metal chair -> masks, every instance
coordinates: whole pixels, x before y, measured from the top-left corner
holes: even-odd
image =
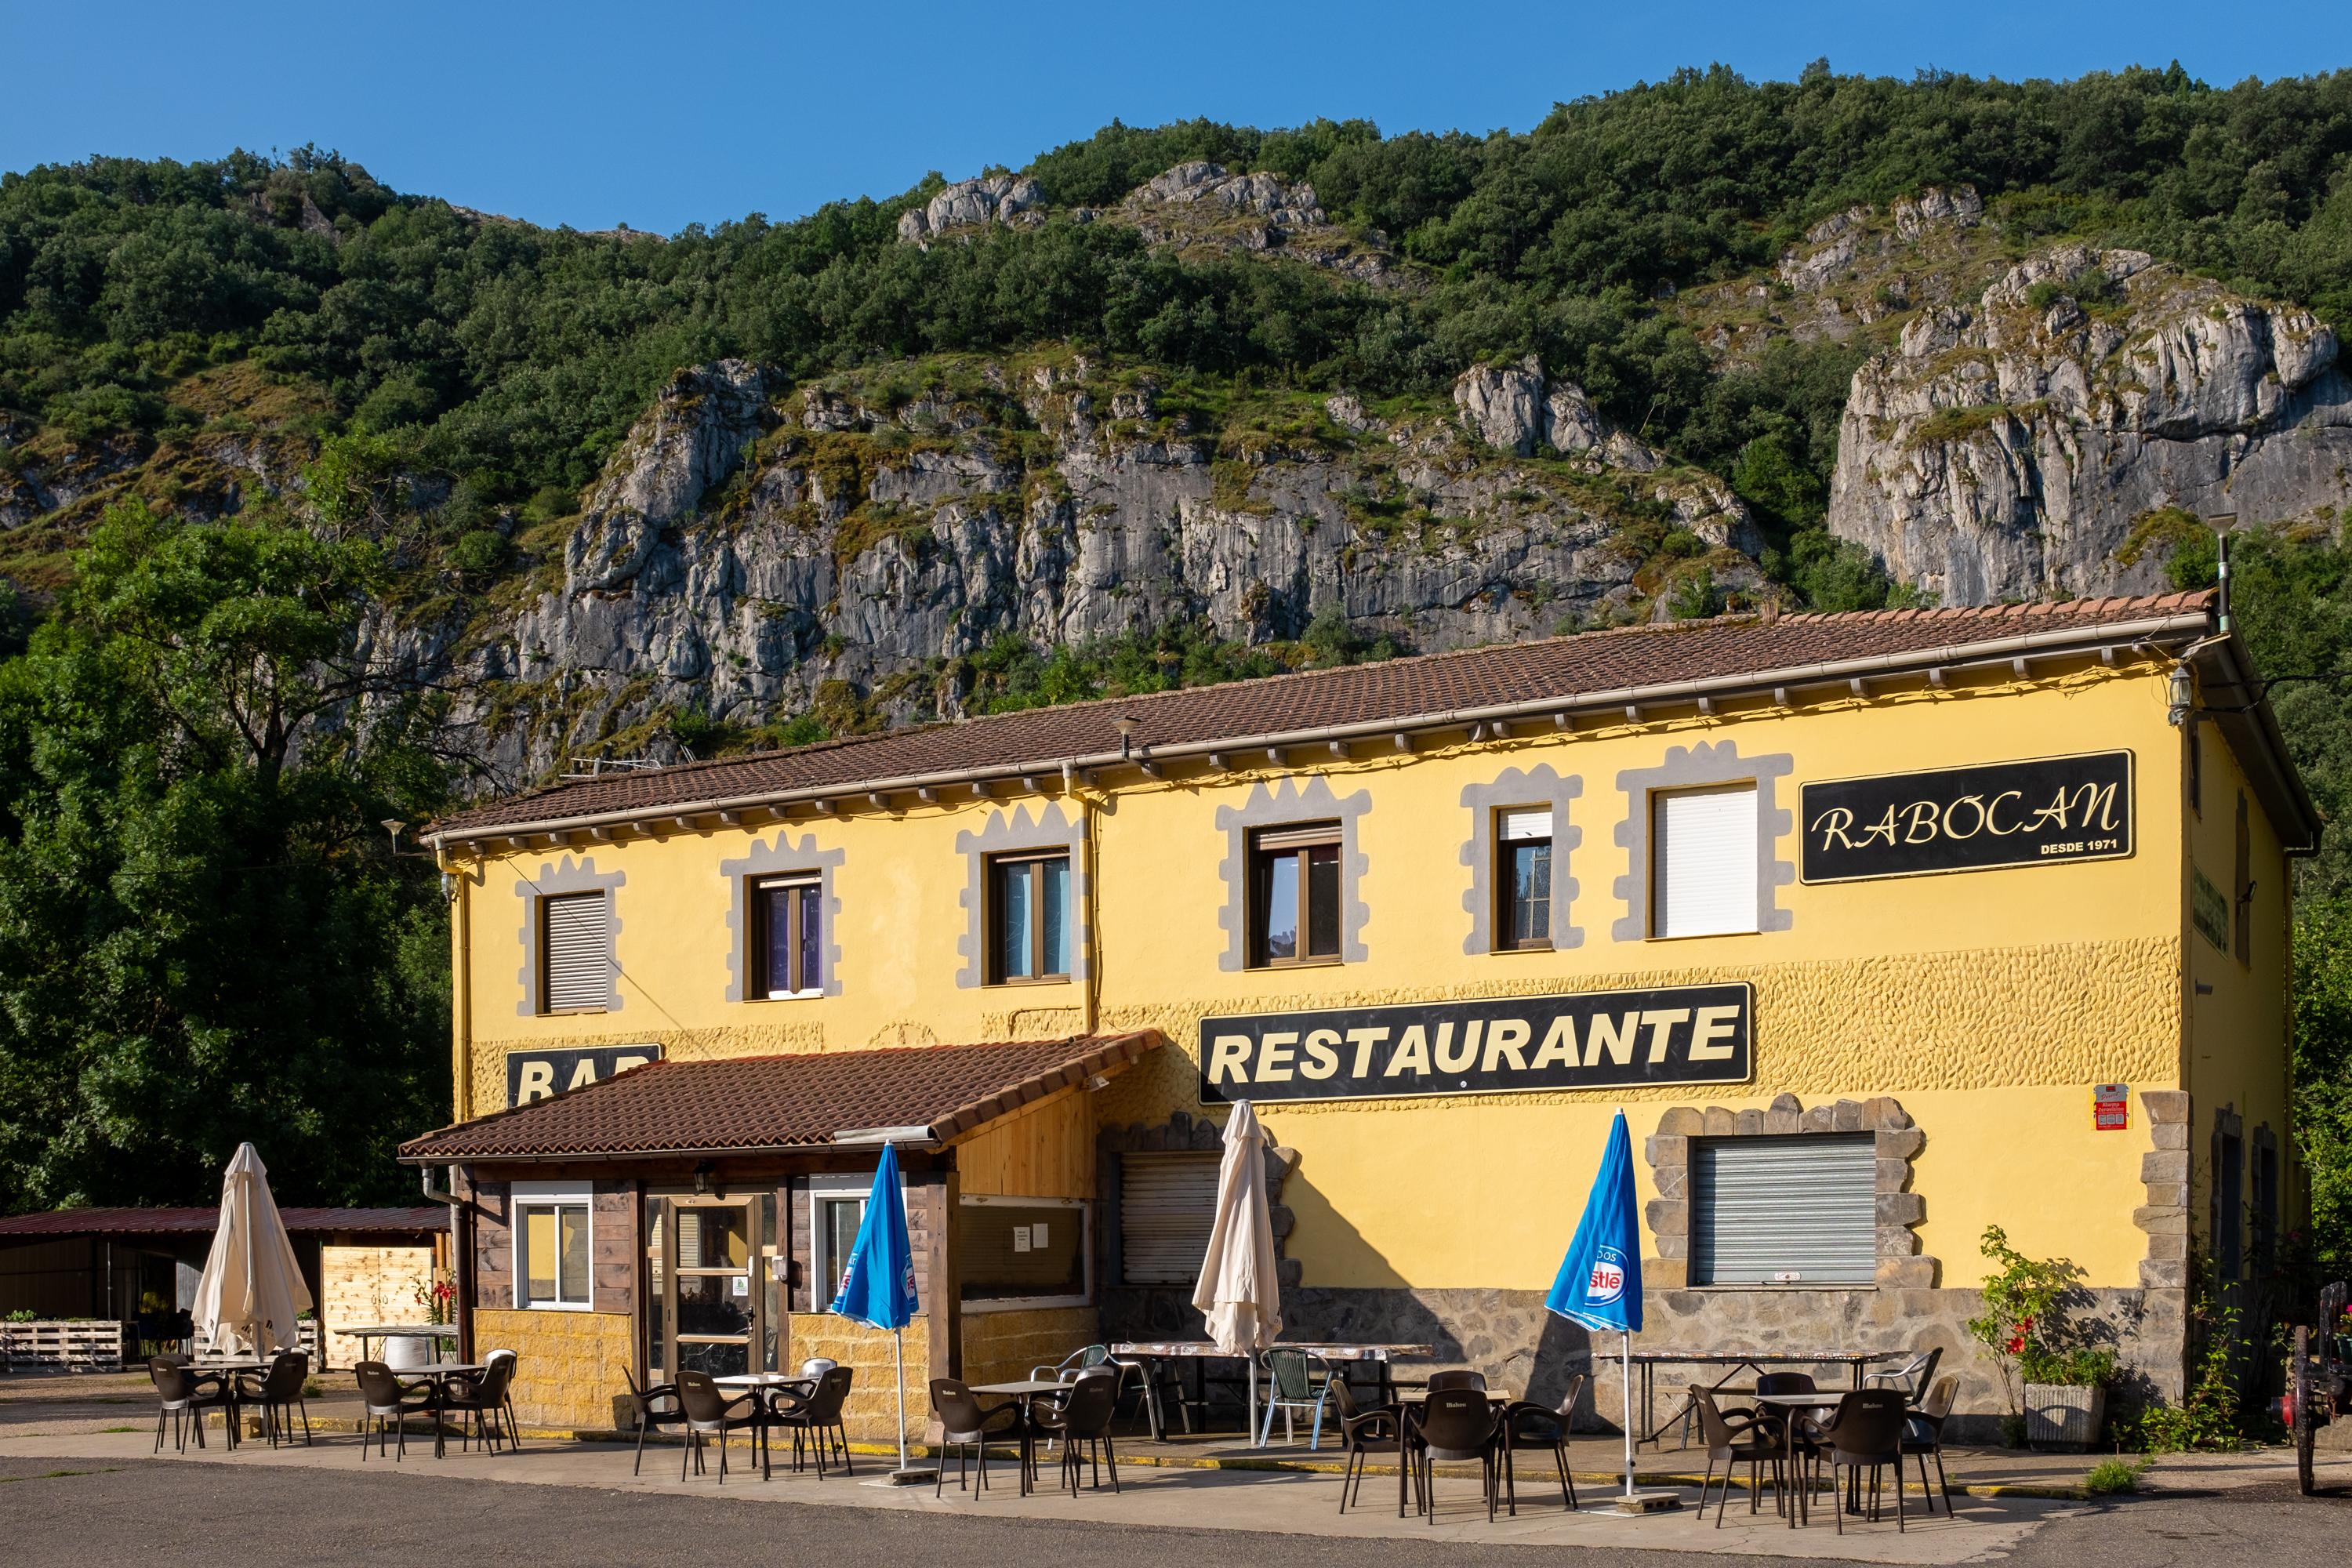
[[[1563,1398],[1555,1409],[1528,1401],[1516,1401],[1504,1408],[1497,1434],[1503,1484],[1509,1513],[1516,1518],[1515,1468],[1512,1456],[1517,1451],[1550,1451],[1555,1458],[1565,1507],[1572,1513],[1580,1508],[1566,1452],[1574,1416],[1589,1381],[1587,1373],[1571,1375]]]
[[[706,1473],[703,1448],[705,1437],[716,1435],[719,1452],[719,1485],[723,1486],[729,1469],[727,1434],[737,1429],[759,1429],[763,1417],[758,1395],[749,1394],[730,1399],[722,1393],[708,1373],[684,1368],[677,1375],[676,1385],[686,1430],[686,1452],[681,1464],[681,1481],[686,1479],[688,1461],[697,1473]],[[761,1449],[762,1478],[769,1479],[765,1446]]]
[[[1936,1371],[1943,1352],[1943,1347],[1937,1346],[1913,1355],[1896,1366],[1871,1371],[1865,1374],[1864,1384],[1889,1387],[1904,1394],[1908,1401],[1916,1405],[1933,1385]]]
[[[637,1414],[637,1429],[633,1475],[641,1473],[644,1441],[649,1431],[682,1425],[685,1418],[675,1383],[660,1382],[640,1386],[628,1364],[624,1363],[623,1368]]]
[[[161,1452],[165,1415],[171,1416],[175,1450],[184,1455],[186,1439],[184,1423],[193,1423],[199,1448],[205,1447],[204,1415],[206,1409],[222,1408],[228,1425],[228,1442],[235,1447],[235,1394],[228,1382],[217,1374],[196,1373],[186,1368],[184,1357],[166,1355],[150,1358],[151,1379],[160,1394],[154,1451]]]
[[[1958,1380],[1956,1374],[1946,1374],[1935,1383],[1926,1398],[1907,1413],[1901,1452],[1916,1458],[1923,1490],[1927,1492],[1927,1507],[1932,1517],[1937,1496],[1944,1497],[1946,1516],[1951,1515],[1942,1455],[1942,1431],[1955,1400]],[[1932,1491],[1927,1489],[1927,1458],[1932,1453],[1937,1464],[1937,1482]],[[1898,1490],[1902,1483],[1898,1468]]]
[[[1478,1460],[1482,1466],[1482,1482],[1489,1521],[1493,1521],[1496,1506],[1496,1430],[1499,1425],[1499,1412],[1483,1391],[1458,1388],[1430,1392],[1418,1415],[1406,1413],[1405,1435],[1419,1470],[1423,1513],[1433,1526],[1435,1511],[1434,1463]]]
[[[1272,1423],[1277,1411],[1283,1415],[1286,1443],[1295,1444],[1295,1415],[1300,1411],[1312,1411],[1310,1451],[1319,1450],[1319,1437],[1332,1375],[1328,1369],[1319,1386],[1313,1378],[1311,1363],[1316,1360],[1304,1351],[1277,1347],[1262,1352],[1261,1360],[1268,1374],[1268,1394],[1257,1442],[1260,1447],[1268,1445]]]
[[[1038,1411],[1034,1417],[1037,1432],[1061,1440],[1062,1482],[1074,1497],[1078,1492],[1078,1480],[1087,1462],[1081,1450],[1082,1443],[1095,1458],[1093,1485],[1099,1490],[1102,1458],[1108,1458],[1113,1493],[1120,1491],[1111,1429],[1117,1404],[1118,1375],[1115,1370],[1100,1365],[1079,1375],[1059,1405]]]
[[[1832,1491],[1842,1494],[1833,1505],[1840,1534],[1848,1500],[1859,1512],[1861,1471],[1868,1469],[1871,1477],[1869,1518],[1874,1522],[1881,1518],[1880,1492],[1885,1466],[1895,1467],[1898,1533],[1907,1531],[1902,1477],[1903,1441],[1906,1411],[1904,1396],[1891,1389],[1865,1389],[1844,1394],[1831,1419],[1815,1426],[1816,1438],[1830,1464]],[[1838,1486],[1839,1471],[1844,1471],[1845,1487]]]
[[[985,1490],[988,1443],[996,1437],[1013,1449],[1016,1466],[1023,1464],[1023,1411],[1017,1403],[1010,1402],[982,1407],[969,1387],[959,1380],[941,1378],[929,1380],[931,1405],[942,1422],[943,1443],[958,1447],[960,1491],[966,1489],[968,1458],[976,1451],[979,1475],[975,1493]],[[944,1465],[935,1481],[935,1498],[943,1495]]]
[[[308,1423],[305,1386],[310,1371],[308,1353],[298,1351],[278,1352],[266,1373],[239,1377],[236,1393],[236,1404],[258,1405],[262,1408],[265,1436],[271,1447],[278,1447],[282,1436],[289,1443],[295,1415],[299,1409],[304,1444],[309,1446],[312,1440]]]
[[[404,1458],[405,1417],[412,1413],[426,1413],[434,1418],[437,1434],[440,1405],[440,1390],[427,1379],[403,1384],[383,1362],[362,1361],[353,1369],[362,1405],[361,1455],[364,1462],[372,1425],[380,1457],[385,1451],[388,1439],[397,1436],[396,1460]]]

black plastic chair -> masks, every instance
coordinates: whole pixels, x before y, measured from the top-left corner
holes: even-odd
[[[1094,1457],[1093,1487],[1100,1489],[1102,1459],[1108,1458],[1113,1493],[1120,1491],[1112,1429],[1120,1379],[1116,1370],[1107,1366],[1081,1375],[1057,1405],[1040,1409],[1034,1417],[1037,1433],[1060,1440],[1062,1476],[1065,1487],[1075,1497],[1088,1460],[1081,1453],[1082,1443]]]
[[[644,1442],[648,1432],[682,1426],[685,1418],[675,1384],[665,1381],[640,1386],[630,1367],[624,1363],[623,1369],[637,1415],[635,1454],[632,1475],[641,1473]]]
[[[988,1446],[993,1440],[1012,1449],[1016,1465],[1024,1464],[1023,1411],[1017,1403],[1010,1402],[983,1407],[966,1384],[954,1379],[940,1378],[929,1380],[930,1404],[942,1423],[943,1443],[958,1448],[960,1490],[966,1489],[969,1461],[976,1453],[978,1474],[974,1495],[985,1490]],[[943,1495],[944,1465],[935,1481],[935,1498]]]
[[[236,1398],[239,1405],[258,1405],[262,1409],[265,1436],[272,1447],[278,1447],[282,1438],[290,1444],[295,1416],[299,1409],[303,1441],[307,1447],[312,1440],[308,1423],[305,1386],[310,1367],[307,1352],[289,1351],[276,1352],[266,1373],[245,1374],[236,1380]]]
[[[764,1440],[762,1410],[756,1394],[729,1399],[707,1373],[685,1368],[677,1374],[676,1386],[685,1423],[687,1443],[681,1464],[681,1481],[686,1479],[689,1463],[697,1474],[707,1473],[703,1451],[706,1436],[717,1436],[719,1455],[719,1484],[723,1486],[729,1469],[727,1433],[750,1428]],[[762,1476],[768,1478],[765,1447],[761,1450]]]
[[[1958,1380],[1956,1374],[1946,1374],[1934,1384],[1925,1399],[1908,1412],[1902,1446],[1903,1454],[1916,1458],[1924,1491],[1927,1491],[1927,1507],[1932,1517],[1937,1497],[1942,1495],[1948,1519],[1951,1512],[1942,1456],[1942,1431],[1955,1400]],[[1929,1491],[1926,1461],[1930,1454],[1936,1459],[1937,1478],[1934,1489]]]
[[[185,1366],[185,1357],[165,1355],[150,1358],[151,1378],[160,1395],[154,1452],[161,1453],[165,1418],[170,1416],[176,1452],[185,1454],[186,1424],[192,1424],[199,1448],[206,1447],[204,1427],[205,1411],[215,1408],[222,1409],[227,1422],[229,1447],[235,1447],[235,1391],[229,1383],[217,1374],[196,1373]]]
[[[819,1479],[826,1476],[829,1458],[837,1454],[844,1473],[854,1475],[842,1414],[855,1374],[850,1367],[835,1366],[821,1373],[814,1389],[804,1396],[780,1390],[768,1424],[793,1432],[794,1471],[803,1468],[804,1444],[814,1445]]]
[[[495,1452],[500,1440],[517,1451],[520,1447],[513,1415],[511,1385],[518,1361],[511,1350],[490,1352],[482,1374],[448,1389],[444,1394],[443,1410],[471,1418],[465,1440],[469,1446],[474,1435],[481,1436],[487,1450]]]
[[[387,1442],[397,1439],[396,1459],[404,1458],[405,1419],[411,1414],[425,1413],[434,1419],[437,1435],[440,1405],[440,1389],[428,1379],[404,1384],[382,1362],[362,1361],[353,1369],[362,1405],[361,1457],[364,1462],[370,1435],[375,1436],[380,1456],[386,1451]]]
[[[1454,1390],[1470,1390],[1485,1392],[1488,1386],[1484,1373],[1474,1370],[1456,1369],[1433,1373],[1427,1380],[1426,1392],[1433,1393]]]
[[[1334,1377],[1329,1384],[1330,1394],[1347,1456],[1339,1509],[1343,1515],[1351,1501],[1360,1497],[1362,1476],[1372,1456],[1394,1454],[1402,1466],[1405,1461],[1401,1408],[1393,1404],[1367,1407],[1359,1406],[1345,1378]],[[1417,1487],[1419,1471],[1407,1466]],[[1402,1495],[1397,1508],[1400,1519],[1404,1515]]]
[[[1504,1489],[1510,1516],[1517,1517],[1514,1457],[1516,1451],[1549,1451],[1555,1458],[1565,1507],[1572,1513],[1580,1508],[1566,1452],[1574,1415],[1589,1380],[1589,1373],[1572,1374],[1564,1395],[1556,1409],[1528,1401],[1517,1401],[1505,1407],[1497,1435]]]
[[[1696,1517],[1704,1520],[1708,1489],[1715,1480],[1715,1465],[1723,1464],[1722,1489],[1717,1495],[1717,1528],[1720,1529],[1733,1476],[1741,1462],[1749,1465],[1748,1490],[1751,1514],[1758,1511],[1762,1468],[1769,1464],[1775,1477],[1776,1512],[1790,1507],[1791,1497],[1788,1483],[1785,1428],[1757,1415],[1725,1413],[1717,1405],[1711,1390],[1693,1384],[1689,1391],[1692,1406],[1697,1414],[1707,1460]]]
[[[1894,1465],[1896,1478],[1895,1495],[1899,1532],[1907,1530],[1902,1480],[1903,1440],[1907,1412],[1903,1395],[1894,1390],[1857,1390],[1843,1395],[1832,1418],[1816,1426],[1814,1435],[1830,1464],[1832,1490],[1842,1494],[1835,1515],[1840,1534],[1848,1501],[1859,1512],[1861,1471],[1870,1471],[1870,1502],[1868,1517],[1874,1522],[1881,1518],[1881,1487],[1885,1466]],[[1846,1487],[1837,1486],[1841,1470],[1844,1473]]]
[[[1434,1464],[1478,1460],[1482,1467],[1482,1487],[1490,1523],[1496,1509],[1496,1436],[1500,1412],[1482,1390],[1456,1388],[1431,1391],[1417,1415],[1407,1414],[1406,1435],[1420,1473],[1422,1503],[1427,1519],[1433,1526],[1435,1514]]]

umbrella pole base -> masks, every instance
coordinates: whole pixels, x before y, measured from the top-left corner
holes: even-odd
[[[902,1487],[932,1484],[939,1479],[939,1469],[932,1466],[910,1465],[891,1471],[879,1479],[866,1484],[879,1487]]]
[[[1673,1510],[1682,1507],[1682,1500],[1678,1493],[1667,1491],[1639,1491],[1630,1495],[1622,1495],[1612,1500],[1615,1510],[1621,1514],[1640,1515]]]

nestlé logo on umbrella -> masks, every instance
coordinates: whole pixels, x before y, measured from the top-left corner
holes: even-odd
[[[1624,1256],[1618,1248],[1604,1243],[1598,1247],[1586,1286],[1585,1300],[1589,1304],[1604,1304],[1617,1300],[1625,1290],[1626,1274]]]

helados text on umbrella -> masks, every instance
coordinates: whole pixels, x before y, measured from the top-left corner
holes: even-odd
[[[1751,989],[1745,983],[1651,990],[1422,1004],[1203,1019],[1201,1027],[1202,1094],[1204,1101],[1343,1099],[1618,1087],[1630,1084],[1738,1083],[1752,1078]]]

